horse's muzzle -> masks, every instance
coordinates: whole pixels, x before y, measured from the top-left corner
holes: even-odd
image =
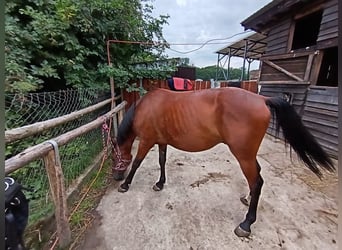
[[[119,181],[123,180],[124,178],[124,176],[125,170],[113,170],[113,176],[114,180]]]

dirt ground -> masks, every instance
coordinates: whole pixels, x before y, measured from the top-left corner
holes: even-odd
[[[85,236],[79,249],[124,250],[148,250],[152,249],[169,250],[187,250],[254,249],[287,249],[292,250],[301,249],[316,250],[327,249],[338,249],[337,237],[338,185],[337,175],[324,172],[325,178],[321,181],[294,157],[291,162],[289,150],[285,150],[284,144],[270,136],[266,136],[259,151],[258,160],[262,169],[261,173],[265,182],[263,188],[259,204],[256,223],[252,227],[252,235],[248,238],[238,238],[232,231],[244,218],[248,208],[239,201],[240,196],[248,192],[247,184],[235,159],[224,144],[220,144],[207,151],[196,153],[183,152],[169,146],[166,167],[167,181],[163,190],[159,192],[152,191],[152,187],[159,177],[158,152],[157,147],[152,149],[137,172],[128,193],[117,192],[118,183],[114,181],[96,209],[98,219]]]

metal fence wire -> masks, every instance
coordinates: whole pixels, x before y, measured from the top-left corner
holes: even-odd
[[[72,90],[63,90],[55,92],[5,94],[5,128],[8,130],[62,116],[70,113],[90,106],[110,98],[110,92],[101,90],[89,89],[74,89]],[[97,128],[73,140],[59,149],[60,153],[60,158],[67,189],[84,171],[90,165],[103,149],[101,128]],[[24,186],[31,190],[25,193],[30,200],[30,217],[29,224],[38,221],[48,213],[53,211],[53,204],[50,195],[48,179],[42,159],[32,162],[28,165],[9,174],[15,178]],[[6,144],[5,149],[5,155],[6,159],[16,155],[29,147],[51,139],[90,122],[110,110],[110,103],[102,108],[69,122],[48,130],[36,135],[17,141]]]

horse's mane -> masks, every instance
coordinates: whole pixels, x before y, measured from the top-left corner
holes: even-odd
[[[130,134],[131,134],[132,130],[133,121],[135,113],[136,103],[133,103],[126,113],[123,119],[118,128],[118,130],[117,141],[118,145],[122,145],[126,141]]]

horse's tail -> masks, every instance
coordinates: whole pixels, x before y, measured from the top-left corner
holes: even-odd
[[[303,161],[308,168],[312,171],[320,178],[323,176],[320,170],[317,165],[322,167],[331,172],[335,170],[335,168],[332,161],[327,154],[309,131],[304,125],[300,117],[293,107],[287,102],[281,98],[267,98],[266,103],[271,109],[272,114],[275,119],[276,123],[276,133],[279,134],[280,127],[282,129],[285,141],[285,143],[289,143],[290,145],[295,151]]]
[[[118,128],[118,130],[117,141],[118,145],[122,145],[126,140],[132,134],[133,130],[133,122],[135,114],[136,105],[134,102],[134,105],[133,103],[125,114]]]

